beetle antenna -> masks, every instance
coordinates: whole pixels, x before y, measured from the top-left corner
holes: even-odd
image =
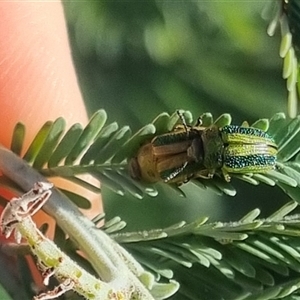
[[[189,127],[186,122],[186,120],[183,114],[180,110],[177,110],[177,113],[180,119],[185,130],[187,134],[187,138],[189,136],[189,132],[188,127]]]

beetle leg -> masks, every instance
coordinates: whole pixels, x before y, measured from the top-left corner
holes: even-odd
[[[185,162],[182,166],[173,171],[165,180],[165,182],[169,182],[170,181],[180,174],[181,174],[184,169],[185,169],[188,164],[188,162]]]
[[[230,182],[231,181],[231,177],[226,169],[223,167],[221,170],[223,176],[226,182]]]
[[[197,121],[194,126],[196,127],[200,127],[203,123],[201,115],[197,120]]]

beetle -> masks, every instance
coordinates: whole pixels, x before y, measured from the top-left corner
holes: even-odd
[[[263,130],[247,126],[227,125],[219,128],[216,124],[206,127],[202,127],[201,116],[194,126],[187,125],[182,114],[178,113],[182,121],[182,125],[177,125],[171,132],[156,136],[152,140],[141,147],[138,152],[136,158],[131,159],[130,168],[132,177],[149,182],[165,181],[165,182],[181,184],[188,181],[192,178],[212,178],[215,174],[222,175],[227,182],[231,180],[230,173],[240,174],[253,173],[263,173],[275,168],[276,164],[277,146],[275,142],[271,136]]]

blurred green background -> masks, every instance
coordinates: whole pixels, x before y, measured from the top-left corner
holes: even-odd
[[[64,5],[73,55],[79,81],[89,114],[101,108],[106,110],[111,122],[116,121],[121,125],[130,125],[133,132],[149,122],[158,114],[164,111],[171,113],[178,109],[190,110],[195,117],[209,111],[216,117],[222,113],[230,113],[233,117],[233,123],[238,124],[245,120],[252,122],[259,118],[270,118],[275,112],[286,111],[286,97],[285,83],[281,76],[282,61],[279,56],[280,33],[271,39],[266,32],[268,21],[261,17],[267,1],[135,1],[65,1]],[[201,190],[190,183],[182,187],[188,197],[180,197],[166,185],[159,185],[160,194],[157,198],[146,197],[140,201],[129,195],[117,196],[104,188],[103,192],[105,208],[108,218],[120,215],[128,224],[127,230],[166,226],[183,219],[192,220],[203,215],[210,216],[211,220],[236,220],[251,209],[261,207],[264,217],[288,200],[278,188],[272,188],[262,185],[254,187],[233,179],[238,194],[234,198],[217,196],[214,192]]]

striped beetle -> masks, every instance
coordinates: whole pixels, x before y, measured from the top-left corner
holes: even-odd
[[[187,125],[182,114],[178,113],[182,121],[182,125],[176,126],[171,132],[156,136],[149,142],[141,147],[138,152],[136,157],[131,160],[130,165],[130,172],[133,178],[140,179],[149,182],[156,182],[161,181],[180,184],[185,182],[192,178],[211,178],[216,174],[222,175],[226,181],[230,182],[230,173],[240,174],[251,173],[263,173],[275,168],[276,163],[277,147],[272,137],[263,130],[251,127],[231,125],[220,127],[213,125],[206,127],[201,126],[201,116],[194,126]]]

